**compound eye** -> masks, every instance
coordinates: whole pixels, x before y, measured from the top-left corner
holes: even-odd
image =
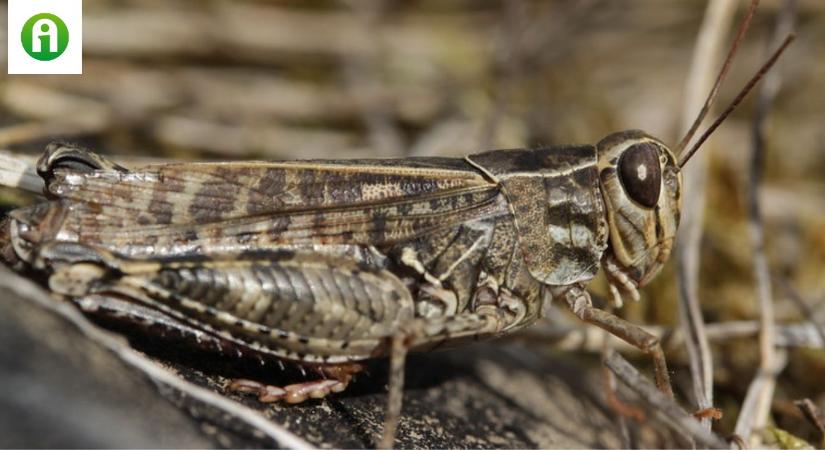
[[[630,198],[646,208],[652,208],[657,204],[661,188],[661,169],[659,163],[659,151],[654,143],[640,143],[632,146],[623,152],[618,164],[619,177],[624,188]]]

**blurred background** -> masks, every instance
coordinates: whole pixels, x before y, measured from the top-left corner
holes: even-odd
[[[54,138],[68,138],[130,163],[170,159],[201,160],[435,156],[458,156],[487,149],[595,142],[613,131],[640,128],[670,144],[678,142],[685,81],[706,2],[698,0],[517,0],[381,1],[283,0],[84,0],[84,73],[80,76],[4,76],[0,84],[0,148],[37,155]],[[777,282],[774,299],[778,323],[825,319],[825,55],[825,1],[798,0],[797,39],[777,67],[783,83],[767,121],[765,179],[761,194],[766,222],[767,251],[772,272],[793,286],[817,314],[805,318]],[[750,100],[729,119],[702,152],[710,153],[699,290],[703,315],[709,323],[757,320],[758,312],[747,233],[745,191],[754,101]],[[815,443],[820,437],[790,402],[805,397],[825,407],[825,351],[792,348],[787,369],[781,374],[772,413],[775,424]],[[715,429],[729,434],[760,357],[754,337],[713,342],[717,405],[726,413]],[[765,58],[781,1],[763,0],[717,105],[728,103]],[[641,303],[628,305],[620,313],[636,323],[675,326],[678,317],[675,278],[672,263],[645,292]],[[685,351],[675,348],[668,351],[679,393],[690,392]],[[0,197],[6,209],[23,201],[5,190]]]

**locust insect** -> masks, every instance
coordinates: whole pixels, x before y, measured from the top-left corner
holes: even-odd
[[[671,254],[680,216],[683,165],[783,52],[790,39],[772,56],[731,105],[689,151],[687,145],[709,108],[733,56],[737,40],[694,127],[674,151],[657,138],[636,130],[614,133],[595,144],[489,151],[460,158],[432,158],[164,164],[129,170],[85,149],[61,143],[51,144],[36,166],[45,184],[46,202],[12,211],[4,225],[8,241],[3,255],[15,265],[43,277],[53,292],[71,299],[87,312],[116,311],[123,316],[176,324],[263,357],[289,361],[324,372],[325,379],[283,387],[266,386],[252,381],[237,381],[231,388],[257,394],[262,401],[298,402],[344,390],[365,359],[390,357],[390,391],[383,445],[391,445],[400,413],[405,353],[509,334],[537,321],[553,300],[566,304],[576,316],[609,331],[652,356],[657,387],[672,396],[666,361],[657,338],[635,325],[593,306],[585,285],[603,269],[618,307],[623,297],[638,298],[638,289],[656,276]]]

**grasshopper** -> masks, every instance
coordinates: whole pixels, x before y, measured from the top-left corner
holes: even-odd
[[[585,285],[603,269],[617,306],[657,275],[671,253],[680,218],[683,165],[785,49],[787,40],[690,152],[684,150],[705,112],[676,150],[638,129],[611,134],[596,144],[488,151],[461,158],[431,158],[163,164],[129,170],[81,147],[60,143],[50,144],[36,167],[45,184],[46,202],[12,211],[4,225],[6,259],[44,278],[53,293],[72,299],[87,312],[110,310],[131,318],[173,325],[264,357],[290,361],[322,372],[325,379],[281,387],[238,379],[230,388],[257,394],[262,401],[295,403],[344,390],[365,359],[390,356],[390,392],[383,444],[391,445],[400,410],[404,357],[408,351],[422,351],[509,334],[536,322],[554,300],[566,304],[575,315],[627,341],[652,356],[657,387],[672,396],[666,361],[658,339],[639,327],[593,305]],[[724,76],[724,68],[708,100],[708,106]]]

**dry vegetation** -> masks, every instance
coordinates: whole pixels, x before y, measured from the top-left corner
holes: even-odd
[[[84,76],[4,76],[0,82],[0,147],[36,155],[50,139],[70,138],[127,161],[142,159],[273,159],[460,155],[484,149],[595,142],[612,131],[638,127],[673,144],[683,130],[684,88],[706,2],[689,0],[447,1],[84,0]],[[764,173],[758,188],[780,356],[786,355],[769,408],[769,432],[760,426],[755,435],[773,441],[784,430],[817,446],[823,443],[822,433],[793,401],[804,399],[825,408],[825,342],[810,323],[825,324],[825,130],[825,1],[797,1],[797,40],[776,70],[782,81],[764,122]],[[701,237],[695,241],[700,259],[697,295],[710,339],[714,405],[725,413],[712,427],[723,436],[734,432],[746,391],[760,365],[759,328],[760,310],[748,222],[748,186],[755,102],[751,100],[724,124],[707,146],[706,204]],[[765,58],[783,0],[763,0],[718,103],[728,102]],[[672,263],[646,291],[640,303],[627,305],[621,313],[633,322],[679,328],[677,277]],[[679,399],[687,410],[698,409],[685,341],[674,336],[667,348]],[[724,51],[734,29],[730,24],[722,34]],[[20,200],[7,192],[2,195],[7,207]],[[690,190],[703,180],[685,179]]]

